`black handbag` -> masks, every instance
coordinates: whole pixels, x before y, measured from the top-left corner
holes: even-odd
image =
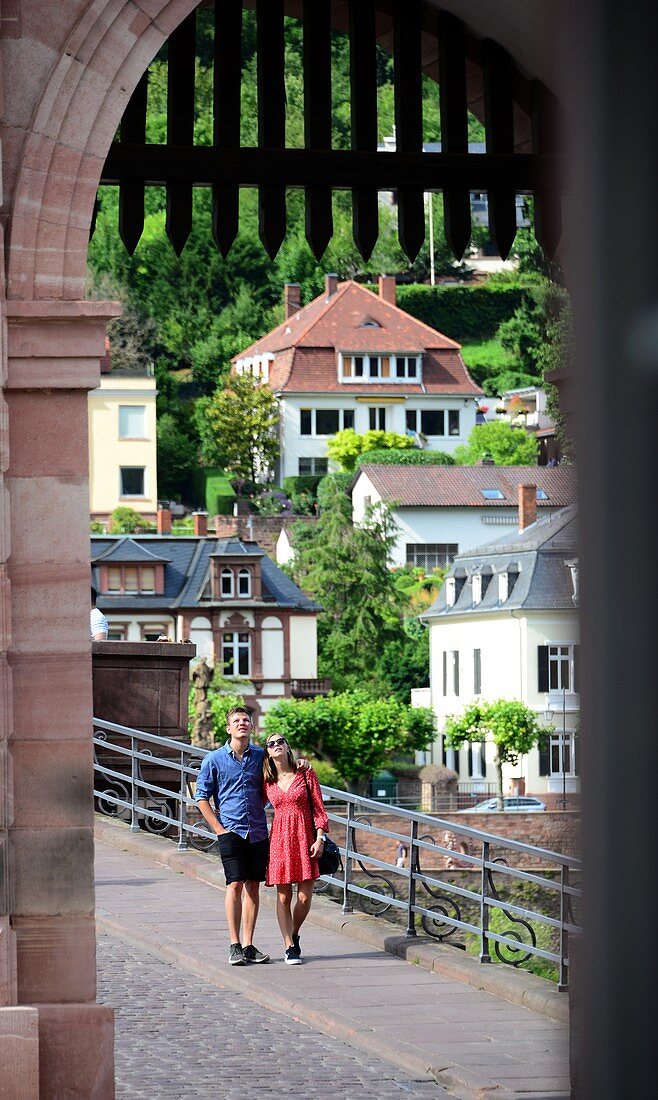
[[[340,850],[333,840],[326,836],[321,854],[318,858],[319,871],[321,876],[332,875],[339,871],[343,871],[342,859]],[[310,792],[304,770],[303,777],[306,789],[314,832],[316,832],[313,810],[313,805]]]

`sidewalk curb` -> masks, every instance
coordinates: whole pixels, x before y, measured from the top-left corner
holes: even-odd
[[[484,964],[454,948],[436,943],[423,937],[410,938],[401,934],[387,933],[390,925],[361,913],[344,914],[336,905],[317,896],[307,919],[314,924],[345,935],[453,980],[468,984],[566,1025],[569,1021],[569,996],[559,992],[547,981],[532,974],[502,965]],[[179,852],[173,842],[143,831],[132,833],[127,825],[95,814],[95,837],[101,842],[162,864],[179,873],[195,878],[219,889],[225,889],[223,870],[217,859],[195,851]],[[276,902],[267,889],[261,892],[261,904],[273,909]],[[496,1093],[497,1100],[506,1100],[499,1089]]]
[[[263,985],[254,987],[247,978],[227,966],[216,966],[206,960],[202,962],[180,949],[155,938],[138,933],[131,927],[107,915],[100,908],[96,914],[97,927],[139,949],[147,952],[214,985],[239,993],[268,1011],[278,1012],[387,1062],[419,1079],[430,1077],[450,1091],[455,1100],[482,1100],[495,1094],[496,1100],[515,1100],[514,1095],[491,1084],[490,1080],[447,1060],[438,1066],[430,1064],[403,1046],[394,1046],[370,1032],[355,1028],[354,1023],[336,1012],[328,1013],[307,1007],[302,1000],[294,1000]]]

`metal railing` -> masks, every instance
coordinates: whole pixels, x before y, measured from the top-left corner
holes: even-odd
[[[556,967],[558,990],[568,989],[569,941],[581,931],[577,915],[580,895],[580,860],[432,816],[322,786],[333,838],[341,849],[342,866],[335,876],[325,876],[318,885],[342,903],[343,912],[351,912],[355,904],[370,915],[401,919],[407,937],[416,937],[419,929],[438,941],[466,950],[465,937],[476,937],[480,963],[492,963],[492,950],[498,960],[518,967],[537,957]],[[195,779],[207,750],[94,718],[94,795],[98,811],[125,820],[133,831],[143,828],[177,839],[179,851],[210,849],[215,842],[194,802]],[[362,850],[380,837],[393,845],[402,842],[409,853],[404,867]],[[375,824],[382,813],[386,818],[390,828]],[[459,866],[459,874],[445,874],[449,867]]]

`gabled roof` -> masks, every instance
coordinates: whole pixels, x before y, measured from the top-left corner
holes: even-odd
[[[276,392],[323,392],[327,389],[359,394],[410,392],[415,393],[440,392],[479,395],[483,392],[471,378],[459,354],[460,345],[358,283],[351,281],[339,284],[335,292],[329,295],[325,292],[233,358],[234,364],[240,359],[272,354],[274,359],[270,366],[269,385]],[[424,355],[423,386],[410,380],[398,386],[337,382],[335,354],[338,350],[347,353]],[[318,371],[318,354],[330,352],[322,362],[322,370]],[[309,366],[314,361],[316,372],[309,378]]]
[[[103,551],[92,558],[92,562],[115,563],[141,563],[150,564],[167,562],[171,559],[154,553],[131,537],[127,536],[122,536]]]
[[[312,612],[320,611],[321,607],[294,584],[257,544],[234,539],[215,539],[206,537],[147,535],[126,540],[115,536],[91,536],[91,561],[96,574],[100,563],[110,560],[164,562],[165,591],[163,595],[99,595],[99,605],[106,611],[135,609],[155,612],[188,609],[201,611],[220,604],[200,600],[210,573],[211,558],[223,557],[232,558],[239,554],[258,559],[261,565],[262,597],[260,601],[249,599],[221,600],[222,607],[233,602],[238,606],[249,607],[255,604]],[[142,558],[134,557],[134,551],[126,558],[115,557],[121,541],[129,541],[143,554]],[[167,556],[159,556],[153,552],[161,549]]]
[[[537,499],[538,507],[561,508],[573,502],[576,496],[576,468],[572,466],[423,466],[370,464],[362,463],[352,485],[362,476],[366,476],[384,501],[397,502],[397,507],[467,507],[506,508],[518,506],[518,486],[525,484],[534,484],[546,494],[547,499]],[[484,498],[483,490],[498,490],[503,496],[497,499]]]
[[[573,504],[538,520],[523,531],[505,535],[498,539],[457,556],[446,577],[461,578],[464,582],[453,606],[447,606],[445,582],[435,602],[422,618],[430,620],[466,615],[480,616],[486,613],[517,610],[575,610],[573,569],[577,569],[578,547],[577,506]],[[491,575],[491,580],[481,601],[473,604],[472,577],[478,573]],[[510,571],[519,574],[506,601],[499,600],[498,575]]]

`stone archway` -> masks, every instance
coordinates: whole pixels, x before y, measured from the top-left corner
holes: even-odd
[[[70,0],[65,9],[46,0],[0,5],[0,60],[9,76],[1,130],[5,192],[0,242],[6,282],[0,289],[2,312],[0,374],[0,852],[6,870],[0,888],[0,1038],[16,1035],[16,1087],[5,1081],[10,1095],[108,1097],[113,1095],[112,1013],[95,1004],[95,972],[90,721],[92,705],[88,612],[89,579],[86,393],[97,384],[107,321],[120,310],[117,304],[84,301],[85,263],[93,203],[107,151],[133,89],[160,46],[196,5],[197,0]]]

